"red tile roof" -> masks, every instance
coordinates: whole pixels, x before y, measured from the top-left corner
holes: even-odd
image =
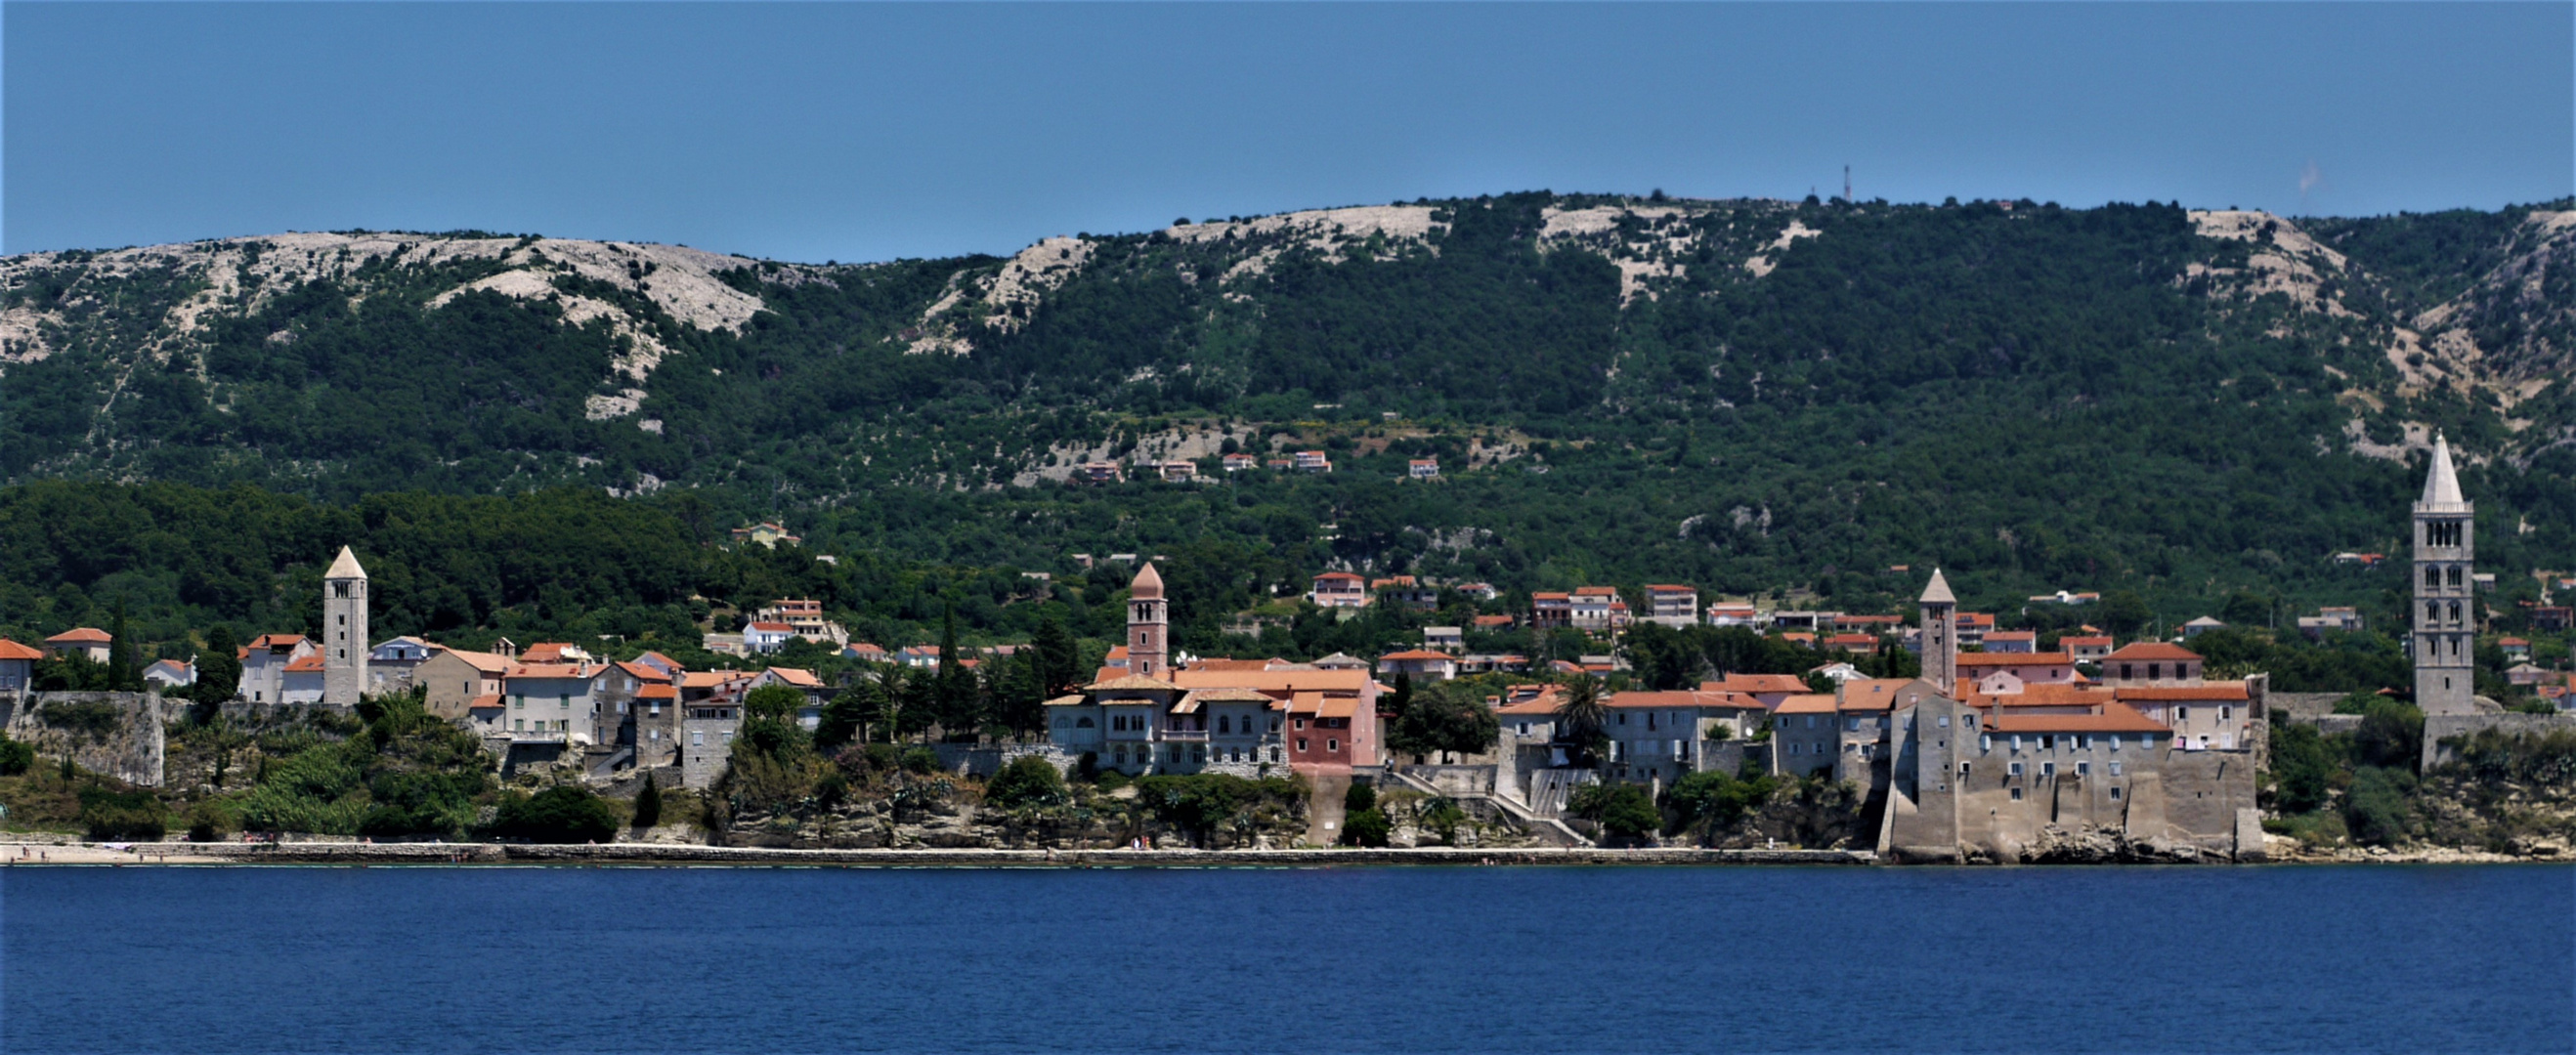
[[[2146,661],[2173,660],[2199,660],[2203,657],[2180,646],[2166,642],[2134,642],[2110,654],[2108,658],[2115,660]]]
[[[294,660],[284,667],[284,671],[292,673],[306,673],[323,671],[325,666],[323,657],[318,652]]]
[[[1960,654],[1955,658],[1960,668],[1991,667],[2070,666],[2074,661],[2072,655],[2066,652],[2022,653],[1981,652]]]
[[[1829,714],[1837,711],[1838,703],[1834,695],[1807,693],[1787,697],[1776,710],[1777,714]]]
[[[2158,701],[2248,700],[2250,696],[2246,684],[2238,681],[2222,681],[2196,686],[2158,686],[2118,687],[2113,690],[2118,699]]]
[[[1381,656],[1379,662],[1394,661],[1441,660],[1445,661],[1454,658],[1446,653],[1417,649],[1391,653]]]
[[[636,699],[676,699],[679,695],[676,687],[667,683],[646,684],[636,692]]]
[[[793,632],[793,626],[780,622],[755,621],[748,624],[749,629],[762,632],[773,633],[786,633]]]
[[[2125,705],[2114,703],[2104,705],[2102,712],[2089,714],[1999,713],[1988,717],[1986,731],[1994,733],[2043,733],[2058,732],[2099,733],[2122,732],[2170,732],[2168,727]]]
[[[107,643],[112,641],[112,636],[104,631],[94,628],[80,627],[47,638],[46,643],[53,644]]]
[[[1804,680],[1792,674],[1757,674],[1731,673],[1717,681],[1701,682],[1701,691],[1718,691],[1742,693],[1762,693],[1771,692],[1804,694],[1811,691]]]
[[[45,657],[42,651],[5,638],[0,638],[0,660],[38,660]]]

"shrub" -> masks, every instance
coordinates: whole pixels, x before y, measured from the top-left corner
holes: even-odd
[[[1752,809],[1768,799],[1776,785],[1769,776],[1757,775],[1749,779],[1739,779],[1736,775],[1713,770],[1689,774],[1675,783],[1668,795],[1669,801],[1684,822],[1705,822],[1712,831],[1732,828]]]
[[[864,749],[865,763],[870,770],[876,772],[891,772],[898,767],[901,753],[895,745],[888,743],[870,743]]]
[[[597,795],[582,787],[560,786],[545,789],[532,797],[506,796],[500,804],[492,831],[496,836],[546,843],[573,843],[613,840],[617,824],[612,811]]]
[[[942,768],[937,753],[929,747],[919,746],[904,752],[901,759],[901,768],[908,773],[925,776],[939,772]]]
[[[1037,755],[1023,755],[1004,766],[988,786],[985,796],[986,804],[1003,809],[1057,805],[1066,801],[1066,789],[1060,774],[1052,763]]]
[[[648,773],[634,803],[631,825],[637,828],[649,828],[659,824],[662,811],[662,796],[656,782]]]
[[[1623,784],[1614,789],[1608,796],[1599,820],[1605,831],[1615,835],[1633,838],[1655,833],[1661,826],[1661,816],[1648,792],[1640,786]]]
[[[1095,788],[1102,793],[1112,792],[1130,785],[1132,781],[1127,775],[1116,769],[1100,770],[1094,781]]]
[[[121,721],[121,710],[109,703],[92,701],[50,703],[39,714],[47,727],[80,733],[93,741],[102,739],[116,730]]]
[[[19,775],[31,769],[37,753],[32,745],[10,739],[0,734],[0,776]]]
[[[1345,844],[1362,847],[1387,847],[1392,830],[1391,820],[1382,812],[1374,807],[1346,814],[1342,840]]]
[[[818,807],[826,811],[836,810],[848,797],[849,782],[839,771],[833,770],[823,775],[815,784],[814,795]]]
[[[219,802],[200,802],[191,808],[187,837],[190,841],[203,843],[219,841],[236,829],[235,821],[229,809]]]
[[[1346,813],[1356,813],[1375,809],[1377,805],[1377,795],[1372,785],[1354,782],[1345,793],[1344,806]]]
[[[2289,724],[2276,727],[2273,731],[2271,754],[2275,784],[2275,809],[2283,814],[2304,814],[2315,810],[2326,802],[2329,784],[2338,767],[2330,748],[2312,725]]]
[[[2344,819],[2354,839],[2363,843],[2388,844],[2403,841],[2410,831],[2410,818],[2406,796],[2413,782],[2411,776],[2399,770],[2366,766],[2357,770],[2343,805]]]
[[[81,817],[92,840],[158,841],[166,835],[166,810],[149,791],[118,792],[97,788],[87,788],[80,791]]]

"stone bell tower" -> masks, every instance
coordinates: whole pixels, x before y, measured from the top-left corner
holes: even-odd
[[[1956,599],[1941,571],[1937,567],[1919,600],[1920,621],[1921,677],[1950,699],[1960,698],[1957,684]]]
[[[324,574],[323,625],[324,704],[346,707],[354,706],[369,687],[368,575],[346,545]]]
[[[1149,561],[1133,579],[1129,604],[1128,633],[1129,673],[1136,675],[1168,679],[1168,602],[1164,599],[1162,579]]]
[[[2475,713],[2473,694],[2474,637],[2476,626],[2473,568],[2474,544],[2474,507],[2462,495],[2445,438],[2438,432],[2421,498],[2413,507],[2413,594],[2411,647],[2415,673],[2415,701],[2426,715]]]

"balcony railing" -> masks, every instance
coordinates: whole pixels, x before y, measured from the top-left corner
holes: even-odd
[[[1165,741],[1196,742],[1204,742],[1208,740],[1209,734],[1206,730],[1186,729],[1174,729],[1168,728],[1161,731],[1161,739]]]

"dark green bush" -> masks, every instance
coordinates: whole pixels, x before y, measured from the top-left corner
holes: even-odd
[[[498,837],[545,843],[605,842],[614,839],[616,822],[613,812],[597,795],[584,788],[558,785],[526,798],[512,793],[501,801],[492,831]]]
[[[1348,787],[1344,797],[1344,806],[1346,813],[1355,813],[1375,809],[1377,805],[1377,795],[1372,785],[1355,782]]]
[[[36,751],[32,745],[0,736],[0,776],[10,776],[25,773],[31,768],[36,757]]]
[[[1024,755],[1007,763],[986,788],[986,804],[1003,809],[1059,805],[1067,800],[1065,784],[1053,764],[1038,755]]]
[[[634,803],[632,825],[637,828],[649,828],[659,824],[663,806],[663,800],[656,781],[647,775]]]
[[[2414,780],[2411,774],[2396,769],[2366,766],[2357,770],[2343,804],[2344,819],[2351,836],[2357,841],[2368,844],[2387,845],[2406,841],[2412,826],[2407,796],[2413,789]]]
[[[929,747],[919,746],[904,752],[901,761],[902,768],[905,772],[917,775],[930,775],[938,772],[942,769],[937,753]]]
[[[167,832],[165,807],[148,791],[114,791],[98,788],[87,788],[80,791],[81,817],[90,839],[100,841],[159,841]]]
[[[1372,808],[1346,814],[1341,842],[1352,846],[1381,848],[1388,845],[1392,829],[1392,822],[1381,810]]]

